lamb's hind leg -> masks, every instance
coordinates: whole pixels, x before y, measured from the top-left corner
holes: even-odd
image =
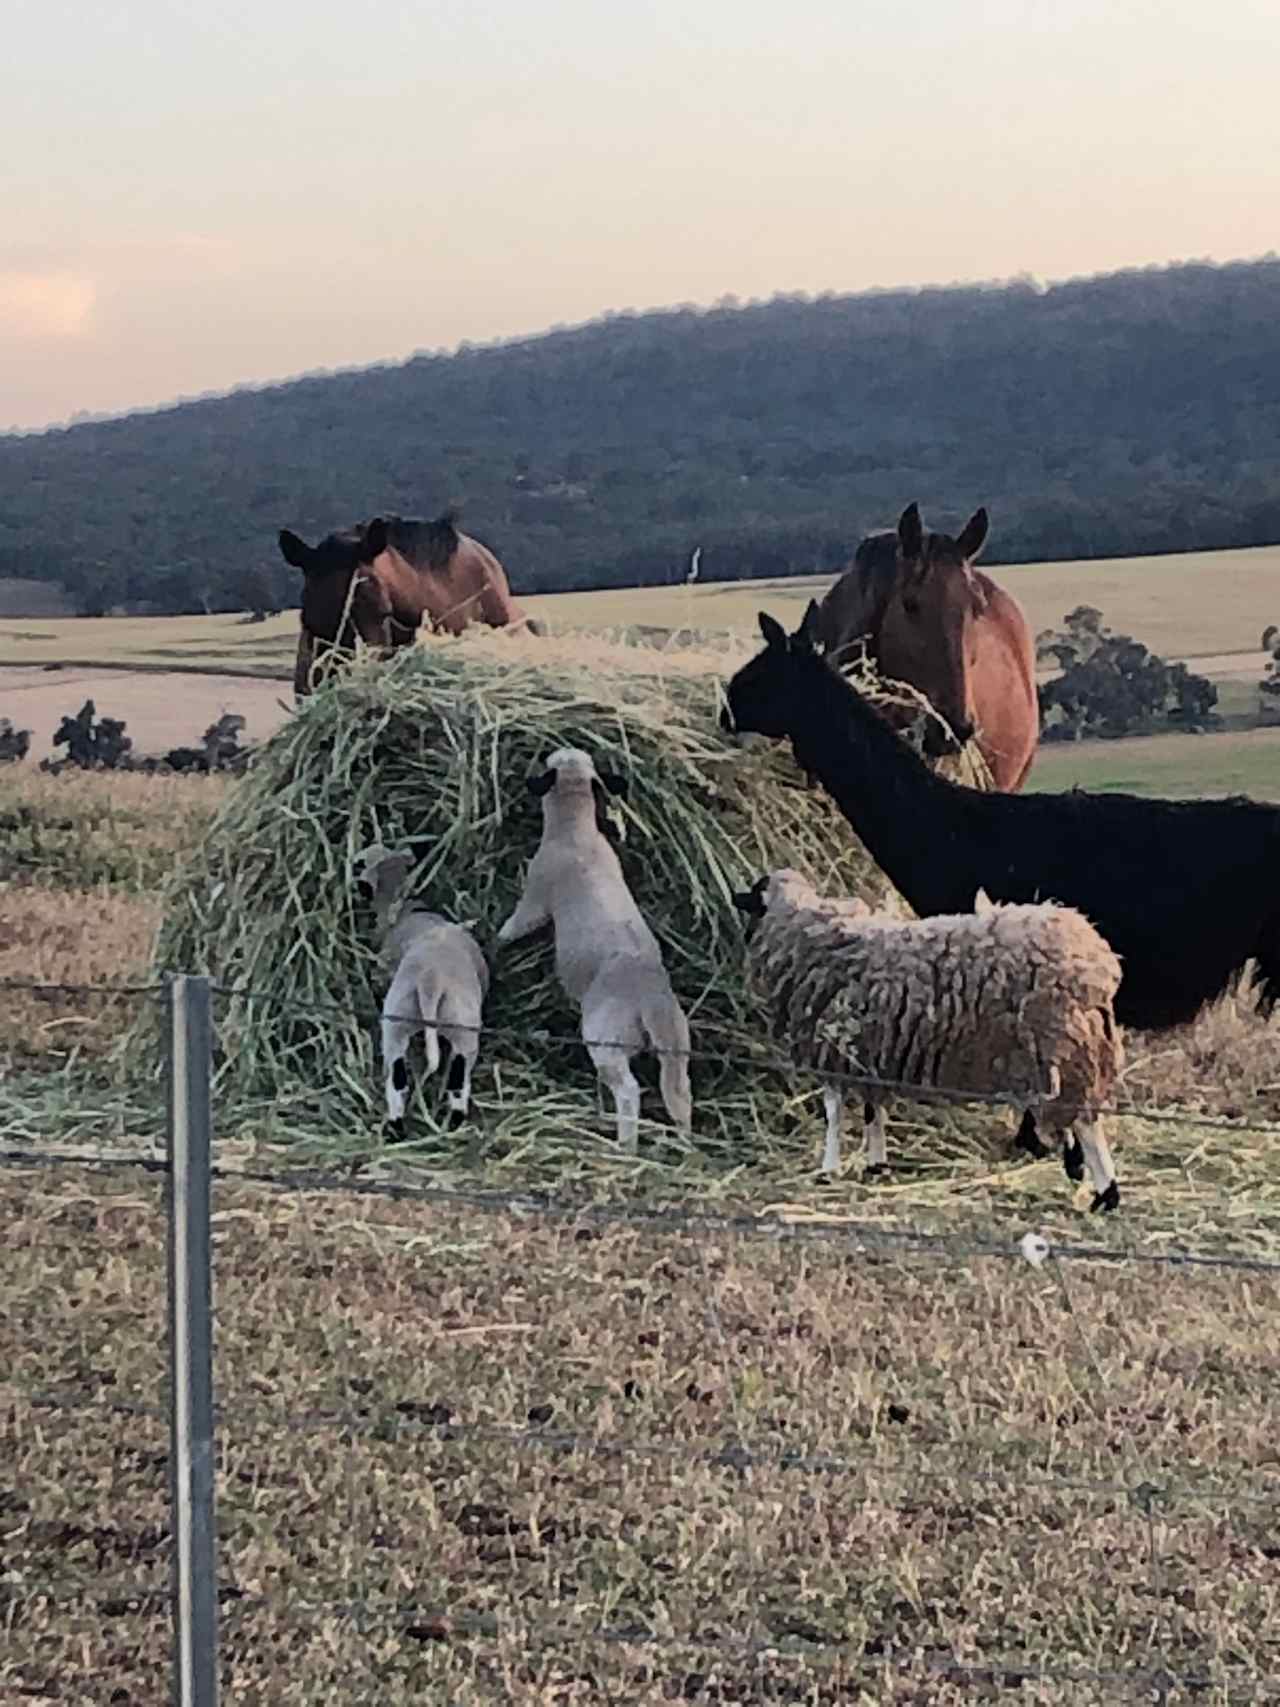
[[[1014,1140],[1014,1147],[1026,1152],[1036,1159],[1042,1159],[1050,1154],[1048,1148],[1039,1137],[1036,1115],[1033,1108],[1028,1107],[1023,1110],[1020,1122]]]
[[[1119,1194],[1115,1173],[1108,1145],[1103,1134],[1101,1121],[1080,1119],[1072,1129],[1076,1135],[1095,1190],[1091,1211],[1112,1212],[1119,1204]]]
[[[451,1125],[455,1127],[465,1121],[469,1112],[472,1078],[475,1063],[479,1050],[479,1024],[474,1027],[446,1026],[442,1028],[451,1048],[451,1053],[446,1082],[447,1096]]]
[[[887,1171],[886,1117],[883,1105],[866,1101],[863,1108],[866,1157],[864,1177],[881,1175]]]
[[[837,1086],[825,1085],[822,1091],[826,1122],[824,1145],[821,1167],[823,1172],[830,1175],[839,1171],[841,1156],[841,1132],[843,1109],[843,1094]]]
[[[589,1052],[599,1078],[610,1090],[615,1103],[618,1144],[625,1152],[634,1154],[637,1150],[641,1093],[639,1084],[630,1070],[630,1059],[626,1050],[616,1045],[598,1044],[589,1045]]]
[[[381,1025],[381,1051],[385,1074],[385,1089],[388,1119],[398,1128],[402,1126],[408,1099],[409,1081],[406,1058],[410,1040],[420,1028],[420,1019],[410,1017],[418,1011],[417,993],[412,980],[397,979],[392,984],[384,1001]]]

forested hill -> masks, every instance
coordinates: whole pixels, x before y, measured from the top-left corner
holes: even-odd
[[[144,599],[163,609],[240,608],[253,575],[277,576],[277,598],[293,589],[273,542],[281,524],[311,536],[381,511],[425,515],[458,501],[465,526],[499,549],[519,590],[674,581],[700,543],[703,580],[805,572],[838,565],[864,530],[891,522],[912,497],[931,519],[959,521],[981,502],[992,510],[991,561],[1112,555],[1280,541],[1280,259],[1253,263],[1137,271],[1039,289],[1030,284],[773,301],[762,306],[621,316],[524,341],[297,382],[35,436],[0,438],[0,574],[61,581],[84,610]]]

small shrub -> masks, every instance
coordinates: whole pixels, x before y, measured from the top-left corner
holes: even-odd
[[[30,746],[31,734],[30,730],[16,729],[9,718],[0,718],[0,764],[17,762],[26,757]]]
[[[1102,613],[1092,606],[1079,606],[1065,617],[1063,630],[1043,632],[1036,640],[1039,659],[1053,658],[1063,674],[1039,689],[1043,741],[1090,737],[1109,738],[1167,730],[1198,731],[1212,725],[1218,690],[1207,678],[1194,674],[1182,663],[1169,663],[1129,636],[1113,634],[1102,621]]]

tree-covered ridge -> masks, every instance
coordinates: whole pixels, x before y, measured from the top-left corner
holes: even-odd
[[[1032,284],[883,293],[616,317],[531,339],[192,402],[162,411],[0,441],[0,574],[63,582],[85,610],[144,599],[169,612],[264,603],[252,582],[266,573],[283,599],[295,580],[274,552],[281,524],[311,537],[381,511],[425,515],[460,502],[463,524],[500,551],[518,593],[678,580],[699,543],[703,581],[836,568],[863,532],[891,521],[911,497],[941,522],[986,503],[993,515],[990,562],[1085,557],[1258,544],[1280,540],[1280,260],[1135,271],[1038,289]]]

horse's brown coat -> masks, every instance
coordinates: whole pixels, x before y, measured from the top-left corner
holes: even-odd
[[[1021,788],[1030,769],[1040,733],[1033,636],[1019,602],[972,563],[986,539],[986,510],[976,512],[958,538],[924,531],[914,503],[903,514],[897,531],[868,536],[859,546],[853,564],[828,592],[819,608],[815,638],[836,663],[848,661],[860,640],[883,675],[908,683],[926,695],[962,744],[973,734],[998,790],[1013,792]]]
[[[542,626],[526,618],[512,595],[504,568],[494,553],[477,540],[458,531],[450,514],[431,521],[380,517],[344,532],[331,534],[313,548],[287,530],[280,533],[279,546],[287,562],[303,570],[304,580],[294,691],[300,698],[309,692],[312,664],[332,646],[353,647],[356,635],[368,646],[388,652],[413,643],[423,621],[437,631],[458,634],[474,621],[498,628],[522,624],[537,634]]]

